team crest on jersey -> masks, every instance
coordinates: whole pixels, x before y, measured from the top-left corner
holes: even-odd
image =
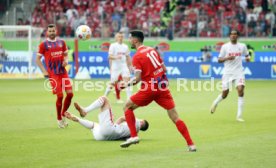
[[[272,64],[271,67],[271,76],[272,78],[276,78],[276,64]]]
[[[209,64],[201,64],[199,67],[199,76],[203,78],[206,78],[211,77],[211,65]]]

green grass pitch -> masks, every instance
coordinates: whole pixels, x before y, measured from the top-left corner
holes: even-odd
[[[176,81],[172,79],[170,85],[180,117],[185,121],[189,128],[192,137],[199,151],[195,153],[186,152],[186,144],[174,125],[169,119],[165,111],[152,102],[150,106],[138,109],[135,113],[137,117],[147,119],[150,123],[149,131],[140,133],[141,143],[122,150],[119,145],[122,141],[94,141],[90,131],[71,121],[67,129],[57,129],[55,106],[55,96],[43,89],[43,80],[0,80],[0,113],[1,117],[0,126],[0,167],[59,167],[76,168],[74,167],[105,168],[151,168],[155,167],[162,168],[189,167],[202,168],[236,168],[257,167],[272,168],[276,166],[276,85],[276,81],[247,81],[245,93],[244,123],[239,123],[235,121],[237,105],[237,91],[232,91],[227,99],[219,105],[215,114],[211,115],[209,109],[212,102],[217,96],[219,91],[208,92],[204,91],[176,91]],[[102,92],[80,90],[74,93],[73,102],[77,101],[82,105],[87,105],[104,93]],[[112,108],[116,118],[123,114],[123,106],[115,103],[115,95],[110,93],[109,97],[112,104]],[[86,119],[97,120],[97,111],[89,113]],[[77,115],[72,105],[69,111]]]

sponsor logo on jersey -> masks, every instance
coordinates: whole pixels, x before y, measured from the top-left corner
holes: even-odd
[[[51,56],[53,57],[57,57],[62,55],[63,51],[58,51],[56,52],[51,52]]]
[[[199,76],[205,78],[211,77],[211,65],[209,64],[201,64],[199,67]]]
[[[276,78],[276,64],[272,64],[271,67],[271,76],[272,78]]]

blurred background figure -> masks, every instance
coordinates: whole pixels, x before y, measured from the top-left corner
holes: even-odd
[[[6,61],[7,59],[8,54],[7,53],[5,49],[4,49],[2,44],[0,42],[0,61]]]
[[[255,55],[254,48],[249,44],[247,44],[247,48],[250,56],[250,62],[255,62]]]
[[[211,62],[211,58],[212,56],[211,49],[207,46],[203,46],[205,47],[201,49],[202,55],[203,56],[199,59],[203,62]]]

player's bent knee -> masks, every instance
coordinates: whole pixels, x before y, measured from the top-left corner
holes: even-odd
[[[124,107],[124,111],[128,110],[126,109],[130,109],[134,110],[136,108],[134,103],[130,100],[128,100],[125,105]]]
[[[101,96],[100,98],[103,103],[102,107],[110,108],[110,105],[107,97],[105,96]]]
[[[75,95],[71,92],[68,92],[70,93],[67,93],[67,97],[73,98],[72,97]]]
[[[222,97],[223,99],[227,98],[228,94],[229,94],[229,90],[225,90],[224,92],[223,90]]]
[[[56,96],[57,94],[57,98],[62,99],[63,99],[63,93],[57,93]]]
[[[101,101],[108,102],[108,100],[106,96],[102,96],[99,98],[103,100]]]

